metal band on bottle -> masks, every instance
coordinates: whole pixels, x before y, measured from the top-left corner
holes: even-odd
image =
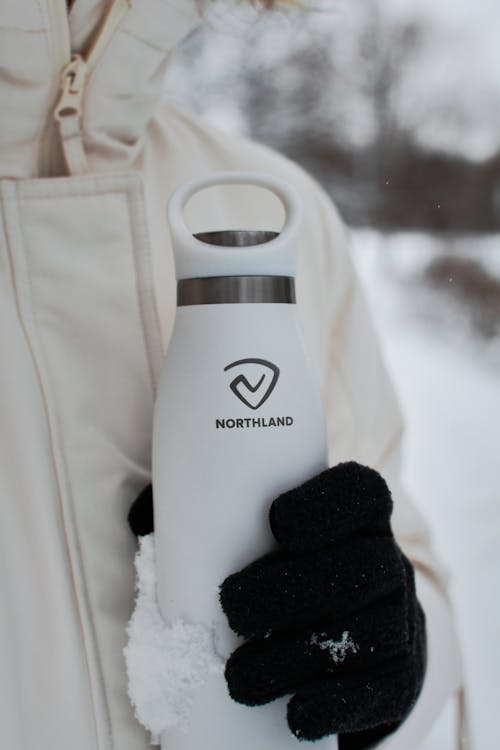
[[[178,282],[177,289],[177,306],[211,304],[244,303],[283,303],[292,304],[296,303],[294,278],[282,276],[225,276],[183,279]]]

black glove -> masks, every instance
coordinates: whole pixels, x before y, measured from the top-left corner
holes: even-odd
[[[132,531],[137,537],[146,535],[154,531],[154,521],[153,502],[152,485],[150,484],[143,489],[134,502],[131,507],[128,516],[128,522]]]
[[[339,734],[339,750],[356,750],[368,747],[397,728],[410,712],[420,692],[425,671],[425,618],[416,598],[413,568],[394,540],[390,524],[392,501],[385,481],[376,471],[353,462],[337,465],[274,500],[270,510],[270,526],[281,548],[260,558],[222,583],[219,599],[234,632],[249,639],[231,655],[224,670],[232,699],[248,705],[259,705],[292,693],[286,716],[292,733],[300,739],[315,740],[332,733]],[[129,515],[132,527],[152,530],[152,497],[148,487]]]

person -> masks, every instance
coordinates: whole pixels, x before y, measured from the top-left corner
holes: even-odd
[[[461,690],[460,658],[444,574],[431,547],[427,526],[399,482],[402,421],[349,256],[349,236],[333,204],[316,182],[295,164],[260,144],[218,132],[160,97],[171,51],[201,18],[196,0],[76,0],[68,13],[64,0],[20,0],[0,6],[1,182],[0,335],[4,356],[0,376],[0,489],[4,510],[0,573],[2,604],[0,623],[1,745],[7,749],[137,750],[148,745],[148,735],[136,719],[128,697],[123,651],[126,625],[133,606],[135,539],[126,522],[131,505],[150,480],[151,429],[155,387],[175,316],[175,278],[165,208],[172,191],[188,179],[217,170],[250,170],[271,173],[295,187],[304,205],[297,284],[298,309],[308,350],[321,378],[327,418],[332,468],[304,488],[293,488],[273,505],[272,528],[281,546],[280,565],[262,570],[264,585],[277,590],[281,575],[308,559],[321,567],[324,586],[310,575],[306,586],[293,592],[302,604],[316,585],[312,617],[329,614],[324,628],[337,639],[343,626],[354,634],[332,676],[327,637],[316,645],[314,670],[303,651],[284,637],[291,627],[303,638],[308,628],[291,608],[281,630],[275,618],[284,601],[274,600],[275,609],[240,621],[242,580],[255,584],[248,571],[235,571],[222,585],[222,603],[234,629],[254,639],[226,667],[232,697],[253,704],[271,700],[268,675],[281,679],[280,692],[293,692],[288,721],[296,736],[309,739],[341,730],[341,747],[417,748],[447,699]],[[234,226],[279,228],[280,213],[262,192],[212,190],[190,208],[192,231]],[[289,652],[282,673],[258,640],[270,621]],[[345,621],[334,620],[327,594],[336,563],[353,575],[336,601]],[[308,490],[311,533],[299,555],[300,495]],[[356,598],[355,589],[367,574],[378,597]],[[336,499],[355,499],[361,513],[347,517]],[[266,665],[265,680],[243,678],[257,663]],[[340,718],[338,705],[349,700],[352,711]],[[331,560],[332,545],[345,555]],[[388,576],[376,575],[376,559]],[[304,580],[304,570],[295,568],[296,580]]]

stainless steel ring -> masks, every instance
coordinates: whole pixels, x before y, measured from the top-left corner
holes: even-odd
[[[281,276],[256,276],[225,276],[184,279],[179,281],[177,287],[177,306],[208,304],[259,303],[281,303],[292,304],[296,303],[294,278]]]

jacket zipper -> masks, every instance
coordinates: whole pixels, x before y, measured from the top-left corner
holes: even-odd
[[[46,0],[46,6],[49,19],[49,27],[52,31],[51,38],[51,47],[53,66],[58,76],[62,68],[67,62],[71,55],[69,27],[65,0]],[[47,119],[40,143],[38,170],[38,174],[43,177],[50,176],[61,173],[61,157],[56,128],[51,112]],[[53,98],[57,93],[57,88],[55,84]]]
[[[105,15],[90,47],[85,55],[74,54],[64,67],[61,76],[60,96],[54,109],[53,116],[59,127],[65,158],[70,174],[80,174],[88,171],[82,136],[81,121],[82,110],[81,106],[87,78],[106,48],[118,26],[130,8],[132,0],[113,0]]]

